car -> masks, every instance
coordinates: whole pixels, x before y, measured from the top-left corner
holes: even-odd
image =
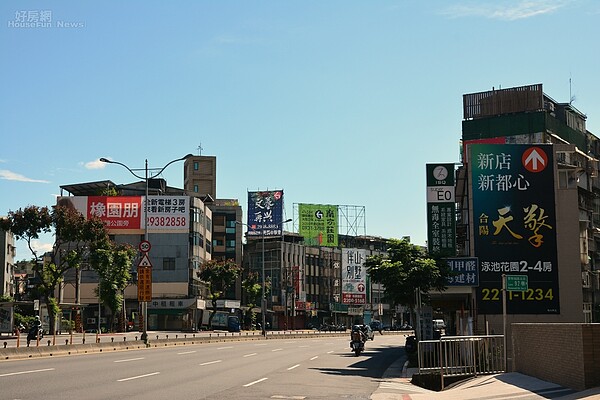
[[[442,319],[434,319],[433,322],[433,327],[435,331],[440,331],[445,329],[446,327],[445,321]]]
[[[363,330],[368,340],[374,341],[374,333],[370,326],[368,325],[363,325]]]
[[[373,320],[369,325],[372,330],[375,331],[381,331],[383,330],[383,326],[382,322],[377,320]]]

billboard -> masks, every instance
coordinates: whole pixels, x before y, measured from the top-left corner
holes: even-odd
[[[366,260],[366,250],[353,248],[344,248],[342,251],[342,276],[341,280],[342,286],[342,303],[355,305],[358,304],[366,304],[366,269],[364,264]]]
[[[304,244],[310,246],[319,246],[338,247],[338,205],[299,204],[298,208],[299,214],[299,234],[304,237]]]
[[[427,194],[428,250],[430,254],[452,256],[456,255],[456,216],[455,193],[454,164],[426,164],[427,186]]]
[[[476,290],[479,314],[502,314],[502,274],[526,275],[530,285],[526,292],[507,292],[507,312],[511,314],[559,314],[559,294],[554,184],[553,145],[489,144],[473,144],[469,146],[470,158],[469,166],[472,189],[474,240],[475,256],[479,257],[479,286]]]
[[[283,194],[283,190],[267,191],[248,192],[248,220],[247,225],[248,229],[247,234],[250,236],[282,236]]]
[[[57,198],[57,205],[71,207],[82,213],[87,218],[98,217],[104,222],[109,232],[118,231],[127,231],[140,234],[145,228],[144,210],[145,206],[143,196],[68,196]],[[189,232],[190,201],[188,196],[148,196],[148,229],[152,232],[168,231],[173,232]]]

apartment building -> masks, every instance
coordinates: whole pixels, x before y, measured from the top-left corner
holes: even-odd
[[[470,256],[479,258],[479,286],[473,289],[471,297],[464,302],[463,312],[469,313],[474,320],[476,332],[502,332],[502,275],[520,276],[529,283],[525,291],[508,292],[507,304],[508,322],[598,322],[600,297],[600,180],[598,176],[598,161],[600,157],[600,139],[586,129],[586,115],[569,103],[559,103],[544,93],[540,84],[467,94],[463,95],[462,162],[456,173],[457,229],[457,256]]]

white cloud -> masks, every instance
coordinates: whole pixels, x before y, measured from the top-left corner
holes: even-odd
[[[32,246],[33,250],[37,252],[38,255],[51,251],[53,247],[53,243],[44,243],[38,240],[32,240]]]
[[[104,169],[106,165],[106,164],[97,159],[98,160],[91,161],[84,164],[84,167],[87,169]]]
[[[564,7],[571,1],[567,0],[520,0],[516,1],[496,2],[493,4],[484,4],[479,1],[448,7],[441,13],[453,18],[470,17],[482,17],[490,19],[494,19],[511,21],[533,17],[554,12]]]
[[[8,170],[0,170],[0,179],[16,181],[24,182],[41,183],[50,183],[49,181],[43,180],[32,179]]]

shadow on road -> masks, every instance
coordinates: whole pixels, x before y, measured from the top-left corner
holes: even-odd
[[[351,358],[356,359],[356,362],[348,366],[348,368],[311,368],[326,374],[341,376],[359,376],[380,379],[389,366],[400,358],[407,357],[403,347],[393,346],[386,346],[373,349],[366,348],[366,351],[357,357],[348,349],[348,353],[339,354],[340,357]]]

